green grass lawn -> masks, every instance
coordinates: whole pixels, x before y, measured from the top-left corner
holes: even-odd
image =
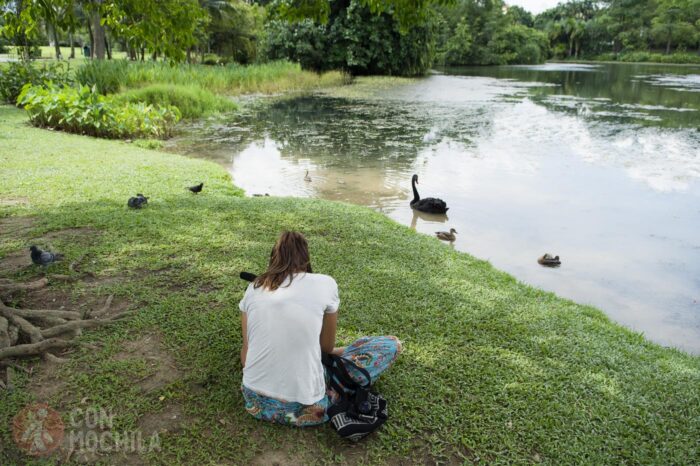
[[[138,456],[105,453],[93,460],[109,464],[244,464],[377,463],[600,464],[694,464],[700,463],[700,358],[656,345],[610,321],[601,312],[525,285],[488,264],[400,225],[366,208],[326,201],[285,198],[244,198],[221,167],[211,163],[139,148],[132,145],[30,128],[22,111],[0,105],[0,277],[29,281],[43,273],[30,266],[7,270],[2,266],[32,243],[51,247],[67,256],[52,272],[68,275],[68,263],[82,256],[80,272],[92,272],[96,278],[69,283],[54,282],[46,292],[60,304],[98,306],[112,293],[120,306],[138,311],[134,318],[111,327],[84,332],[83,341],[100,343],[99,349],[79,349],[59,368],[35,361],[33,377],[21,375],[15,392],[0,391],[0,464],[28,464],[11,441],[10,422],[19,409],[32,400],[48,401],[66,419],[73,408],[100,407],[115,414],[115,430],[160,429],[161,451]],[[245,412],[240,394],[240,326],[237,305],[246,286],[237,278],[240,270],[260,271],[280,230],[298,229],[308,236],[315,270],[335,276],[341,291],[339,338],[343,344],[361,335],[394,334],[403,339],[405,350],[394,366],[375,387],[389,399],[390,420],[378,433],[355,446],[342,442],[328,426],[302,430],[259,423]],[[142,211],[127,210],[126,199],[139,191],[152,198]],[[205,191],[196,197],[183,188],[204,180]],[[14,304],[24,306],[36,299],[28,295]],[[61,455],[35,461],[58,464]],[[76,452],[69,462],[82,459]]]

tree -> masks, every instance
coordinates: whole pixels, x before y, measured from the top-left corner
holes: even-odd
[[[413,76],[425,73],[433,63],[434,53],[434,18],[428,16],[424,23],[415,26],[408,31],[403,31],[398,21],[388,13],[374,14],[359,0],[336,0],[330,3],[331,11],[325,24],[308,19],[291,23],[281,19],[273,20],[266,25],[261,55],[269,59],[285,58],[297,61],[305,68],[320,71],[340,68],[355,74],[383,74]]]
[[[103,6],[105,14],[104,21],[111,29],[117,37],[125,41],[129,49],[141,51],[141,58],[144,59],[144,52],[147,48],[156,58],[159,54],[173,61],[183,61],[186,57],[186,51],[196,44],[198,31],[208,23],[208,16],[196,0],[107,0]]]
[[[685,21],[688,18],[693,19],[693,13],[691,10],[692,3],[686,0],[660,0],[656,11],[656,15],[651,23],[651,34],[654,39],[665,44],[665,53],[670,54],[672,43],[691,43],[695,42],[695,28],[692,22]]]
[[[444,64],[451,65],[469,64],[471,62],[473,38],[466,20],[462,18],[455,29],[454,33],[447,41],[443,60]]]

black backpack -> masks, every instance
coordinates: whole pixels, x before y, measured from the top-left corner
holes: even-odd
[[[327,410],[328,415],[332,426],[341,437],[354,441],[358,441],[377,429],[388,419],[387,400],[377,393],[370,391],[371,378],[367,370],[357,365],[349,359],[336,355],[323,353],[322,360],[330,375],[330,386],[340,395],[340,399]],[[349,374],[347,367],[352,367],[364,376],[367,381],[364,385],[356,382]]]

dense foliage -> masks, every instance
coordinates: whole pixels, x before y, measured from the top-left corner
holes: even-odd
[[[536,17],[535,26],[548,35],[554,57],[559,58],[571,57],[575,58],[594,57],[601,54],[614,53],[613,58],[621,58],[626,61],[668,61],[654,55],[628,55],[632,52],[645,52],[654,51],[669,54],[674,51],[679,54],[672,62],[693,62],[698,53],[683,55],[683,52],[693,50],[700,53],[700,0],[609,0],[600,3],[589,0],[572,0],[544,12]]]
[[[271,59],[286,58],[297,61],[307,68],[317,70],[341,68],[356,74],[416,75],[425,73],[434,62],[447,65],[533,63],[541,62],[546,58],[548,46],[546,34],[531,28],[534,21],[531,15],[519,7],[506,8],[502,0],[479,1],[475,0],[459,0],[449,5],[436,7],[422,15],[420,23],[405,31],[398,20],[388,13],[375,14],[360,0],[336,0],[332,2],[326,23],[306,19],[295,23],[274,19],[267,23],[260,55]]]
[[[147,138],[164,138],[170,135],[174,125],[180,119],[180,113],[176,107],[168,106],[154,106],[143,103],[123,103],[99,94],[94,87],[81,86],[77,88],[66,86],[61,87],[51,84],[43,86],[27,84],[18,97],[17,104],[24,107],[27,111],[31,122],[34,126],[58,129],[69,132],[101,137],[112,138],[140,137]]]
[[[35,66],[27,62],[14,62],[6,65],[0,68],[0,100],[13,105],[17,102],[17,98],[25,84],[42,85],[42,84],[53,83],[57,85],[69,84],[72,80],[69,67],[61,64],[45,64],[42,66]]]
[[[437,8],[441,26],[438,38],[438,63],[446,65],[495,65],[525,63],[538,63],[546,60],[548,47],[547,38],[543,33],[532,28],[533,20],[532,15],[519,7],[508,7],[500,0],[479,1],[475,0],[458,0],[454,4]]]
[[[425,73],[432,64],[434,53],[434,22],[429,18],[423,23],[414,27],[409,31],[402,31],[399,22],[388,13],[374,14],[358,0],[337,0],[331,3],[332,10],[325,25],[308,19],[293,24],[278,18],[267,23],[261,54],[268,59],[290,59],[299,62],[305,68],[319,71],[331,69],[343,69],[355,74],[417,75]]]

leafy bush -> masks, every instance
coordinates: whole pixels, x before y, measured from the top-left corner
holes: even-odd
[[[94,87],[81,86],[76,88],[66,86],[60,87],[53,84],[42,86],[27,84],[18,97],[18,104],[24,106],[33,125],[41,127],[49,127],[69,132],[109,138],[165,138],[171,134],[174,125],[180,118],[178,109],[170,106],[160,107],[144,104],[120,103],[111,98],[100,95]]]
[[[119,92],[121,86],[126,84],[127,78],[127,74],[128,62],[125,60],[94,60],[86,63],[77,68],[75,75],[76,81],[82,85],[90,87],[96,87],[98,92],[105,95]]]
[[[41,67],[30,62],[24,61],[19,62],[12,62],[0,68],[0,99],[9,104],[16,104],[19,95],[22,89],[26,84],[39,85],[50,83],[58,85],[69,84],[72,80],[70,76],[70,69],[68,65],[63,65],[58,63],[46,64]]]
[[[489,64],[531,64],[540,63],[544,61],[547,55],[548,39],[544,33],[520,24],[515,24],[506,27],[496,33],[488,45]]]
[[[263,57],[274,60],[284,59],[299,62],[303,68],[318,71],[334,69],[343,69],[355,74],[381,74],[411,76],[425,74],[432,65],[435,52],[435,26],[432,15],[427,15],[425,20],[406,31],[402,30],[392,15],[387,13],[377,14],[359,0],[341,1],[332,2],[331,13],[327,24],[319,24],[309,19],[293,23],[283,20],[268,21],[259,54]]]
[[[233,102],[224,97],[217,96],[207,90],[195,85],[156,84],[129,91],[114,97],[122,101],[135,103],[140,102],[152,105],[167,106],[174,106],[178,108],[184,118],[195,118],[213,113],[234,110],[238,107]]]

